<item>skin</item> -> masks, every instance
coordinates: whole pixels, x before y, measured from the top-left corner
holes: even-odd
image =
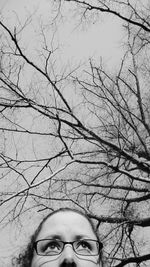
[[[77,240],[80,235],[82,240],[83,238],[97,240],[95,235],[88,220],[81,215],[74,212],[60,212],[55,214],[46,220],[36,240],[47,238],[54,238],[54,234],[60,237],[58,238],[63,241],[70,242]],[[80,256],[75,253],[71,245],[67,244],[64,248],[63,252],[59,255],[55,256],[38,256],[35,251],[32,262],[31,267],[100,267],[100,263],[98,261],[98,256]]]

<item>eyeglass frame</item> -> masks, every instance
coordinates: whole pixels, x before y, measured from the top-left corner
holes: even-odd
[[[34,242],[33,247],[35,250],[37,255],[42,256],[55,256],[60,255],[63,251],[66,244],[71,244],[74,252],[78,255],[83,256],[98,256],[103,247],[103,245],[100,241],[91,239],[86,239],[76,240],[71,242],[67,242],[60,240],[47,238],[45,239],[41,239]],[[49,240],[58,241],[62,243],[63,244],[62,249],[59,253],[53,255],[43,254],[39,254],[38,251],[37,246],[38,242],[43,241],[45,240]],[[96,242],[98,245],[98,253],[96,254],[86,255],[78,253],[76,251],[74,247],[74,243],[82,241],[85,241],[83,240],[87,241],[87,240]]]

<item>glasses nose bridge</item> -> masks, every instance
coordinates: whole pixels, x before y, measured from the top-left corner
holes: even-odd
[[[74,251],[74,245],[73,247],[74,242],[63,242],[63,249],[67,246],[65,245],[70,245]]]
[[[72,241],[72,242],[63,242],[63,248],[62,251],[64,250],[65,248],[67,248],[67,245],[68,245],[68,248],[70,248],[71,250],[69,254],[71,253],[72,254],[76,253],[75,249],[74,244],[76,241]],[[72,251],[72,252],[71,252]]]

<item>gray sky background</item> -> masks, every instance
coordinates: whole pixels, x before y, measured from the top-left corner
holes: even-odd
[[[98,23],[93,24],[89,27],[84,30],[80,27],[76,28],[75,25],[76,25],[74,19],[70,24],[70,20],[66,20],[64,24],[59,25],[57,36],[58,40],[61,45],[61,60],[62,64],[79,64],[85,62],[88,58],[93,56],[94,58],[99,59],[102,57],[106,65],[111,69],[118,65],[120,59],[122,54],[122,44],[124,36],[121,30],[121,25],[118,20],[108,17],[107,20],[103,20]],[[8,26],[10,26],[12,30],[15,25],[16,16],[20,21],[24,21],[26,17],[29,12],[31,13],[36,10],[33,16],[39,17],[45,22],[49,21],[51,14],[51,9],[50,0],[44,0],[40,1],[36,0],[0,0],[0,11],[6,21]],[[27,228],[24,234],[16,234],[18,230],[11,226],[4,229],[0,229],[1,236],[0,251],[0,257],[3,261],[8,255],[12,255],[21,246],[23,246],[23,240],[31,233],[33,229],[33,225],[30,225],[29,232]],[[28,31],[24,36],[24,42],[28,45],[32,47],[33,50],[36,45],[34,35]],[[34,22],[34,28],[36,23],[36,19]]]
[[[82,30],[78,27],[75,28],[75,18],[70,22],[68,13],[68,21],[67,19],[63,25],[59,25],[58,34],[59,41],[63,46],[63,53],[62,58],[64,62],[69,59],[73,60],[77,62],[88,59],[90,56],[103,57],[108,64],[117,64],[118,60],[121,55],[121,48],[120,41],[123,40],[123,35],[121,29],[121,25],[120,21],[111,16],[105,16],[108,18],[104,20],[101,19],[99,23],[93,24],[89,26],[84,30]],[[22,1],[18,0],[0,0],[0,8],[1,12],[7,20],[8,24],[12,25],[12,21],[15,24],[16,16],[17,15],[20,21],[24,21],[28,14],[35,11],[37,17],[41,17],[42,20],[46,22],[50,20],[51,16],[51,11],[52,7],[50,4],[51,0],[45,0],[41,1],[37,0],[26,0]],[[27,38],[28,43],[30,38]],[[34,42],[33,37],[32,40]]]

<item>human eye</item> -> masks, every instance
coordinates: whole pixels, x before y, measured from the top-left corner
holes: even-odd
[[[42,240],[41,242],[40,249],[40,253],[43,255],[54,255],[59,254],[62,248],[62,246],[61,241],[57,240]]]
[[[81,254],[85,254],[83,253],[87,254],[89,253],[90,254],[92,252],[93,248],[91,242],[88,240],[81,240],[77,242],[76,245],[76,251]]]

